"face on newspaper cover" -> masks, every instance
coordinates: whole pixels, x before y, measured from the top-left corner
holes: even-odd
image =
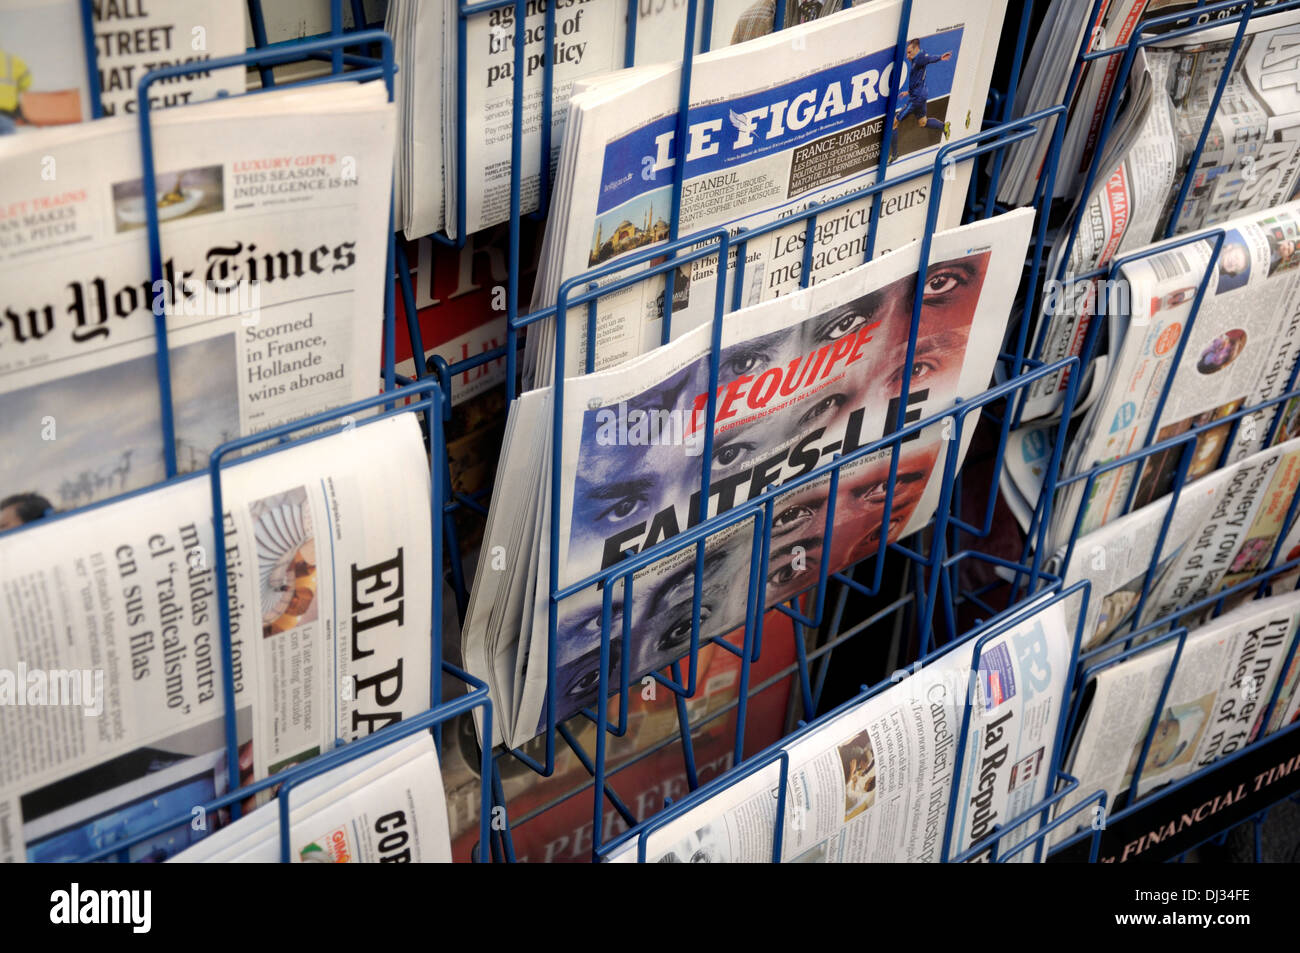
[[[724,348],[719,365],[719,416],[711,462],[710,513],[722,512],[801,472],[826,463],[849,442],[851,450],[893,429],[904,378],[915,281],[911,276],[786,328]],[[645,390],[624,409],[626,440],[599,429],[596,411],[588,412],[579,453],[568,556],[571,571],[586,575],[685,530],[697,520],[702,440],[682,439],[681,421],[703,420],[702,404],[708,384],[708,362],[702,359]],[[926,276],[910,383],[909,421],[943,409],[953,401],[988,262],[987,252],[930,265]],[[694,559],[687,553],[655,568],[634,586],[632,662],[636,676],[676,659],[688,642]],[[822,558],[827,483],[820,482],[778,501],[773,529],[767,604],[815,585],[818,561]],[[889,461],[884,454],[854,464],[841,475],[832,560],[835,571],[874,553],[879,545]],[[559,690],[580,698],[594,691],[600,627],[600,595],[593,590],[565,600],[560,609]],[[744,622],[750,536],[740,542],[711,542],[705,573],[702,637],[721,635]],[[909,444],[903,447],[891,511],[889,538],[894,540],[912,514],[940,448]],[[820,364],[839,339],[870,333],[859,360],[818,376]],[[727,405],[727,385],[738,380],[757,389],[766,372],[774,382],[758,396],[756,409],[741,395]],[[646,411],[680,422],[634,438],[634,422]],[[792,569],[797,554],[807,572]]]

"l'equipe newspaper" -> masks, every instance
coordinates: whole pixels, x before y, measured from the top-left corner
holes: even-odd
[[[917,328],[911,328],[920,248],[908,246],[812,288],[727,315],[722,323],[712,457],[706,464],[703,451],[712,328],[704,326],[624,366],[565,381],[559,472],[552,476],[552,388],[527,392],[512,406],[483,548],[467,613],[464,648],[468,670],[490,684],[503,740],[516,747],[546,726],[549,593],[577,583],[696,524],[702,516],[725,512],[786,481],[809,478],[775,499],[763,605],[784,601],[814,586],[823,561],[836,572],[929,523],[940,496],[947,453],[963,456],[972,431],[942,420],[899,443],[840,467],[834,524],[830,523],[831,458],[860,449],[895,428],[901,408],[910,333],[916,334],[905,420],[921,421],[983,391],[991,377],[1035,216],[1023,209],[935,235]],[[666,666],[689,649],[696,553],[688,548],[638,570],[628,597],[616,582],[612,628],[615,673],[625,657],[634,678]],[[555,716],[560,720],[596,701],[602,592],[591,586],[559,602],[556,633]],[[753,519],[710,536],[701,581],[700,638],[722,636],[746,621],[748,607]],[[550,579],[552,519],[558,520],[558,579]],[[710,466],[708,505],[699,503],[701,474]],[[551,511],[552,479],[558,479],[558,511]],[[631,635],[620,637],[625,610]]]

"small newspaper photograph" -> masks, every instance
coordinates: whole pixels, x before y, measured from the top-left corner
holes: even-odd
[[[186,818],[180,827],[115,854],[133,861],[163,861],[220,826],[226,818],[191,812],[229,790],[215,545],[225,548],[240,786],[261,779],[426,710],[430,703],[431,603],[412,594],[433,575],[429,471],[419,422],[409,413],[358,427],[223,469],[223,539],[214,541],[209,480],[198,476],[0,538],[0,747],[0,861],[79,859],[150,830],[169,814]]]
[[[1037,818],[1023,816],[1050,793],[1057,754],[1055,747],[1073,664],[1072,639],[1061,600],[1015,612],[989,639],[963,639],[926,664],[897,674],[888,688],[818,722],[781,747],[788,764],[780,860],[787,863],[924,863],[954,859],[1002,828],[995,850],[1002,857],[1037,831]],[[775,761],[719,790],[646,836],[645,861],[653,863],[763,863],[773,861],[782,761]],[[641,845],[635,833],[612,844],[605,859],[615,862],[637,862]],[[1027,845],[1014,859],[1031,861],[1037,847]],[[989,861],[992,850],[984,849],[968,860]],[[961,774],[954,778],[960,756]]]

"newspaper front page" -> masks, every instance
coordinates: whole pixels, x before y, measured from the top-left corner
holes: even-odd
[[[0,496],[35,492],[59,510],[79,506],[162,480],[165,474],[156,365],[155,312],[166,312],[178,470],[185,473],[206,466],[210,452],[222,443],[373,394],[380,359],[394,120],[382,83],[338,83],[207,103],[161,113],[154,119],[156,195],[142,196],[138,131],[134,118],[120,117],[0,141],[0,401],[0,440],[12,451],[0,466]],[[157,203],[164,279],[152,284],[145,222],[147,201]]]
[[[1244,747],[1259,735],[1265,711],[1300,622],[1300,596],[1290,594],[1248,604],[1188,634],[1141,771],[1138,796],[1184,777]],[[1073,747],[1068,772],[1080,781],[1078,791],[1061,802],[1060,813],[1099,790],[1106,790],[1108,811],[1122,806],[1138,766],[1162,688],[1174,658],[1177,642],[1170,640],[1100,671],[1092,680],[1093,694]],[[1074,834],[1067,824],[1054,838],[1058,842]]]
[[[883,116],[893,70],[899,6],[891,0],[881,0],[769,36],[700,56],[694,64],[686,143],[675,143],[680,70],[669,65],[634,71],[618,81],[596,85],[572,99],[565,146],[532,309],[554,304],[562,280],[665,241],[671,235],[673,171],[680,156],[686,162],[677,234],[724,227],[733,235],[851,193],[873,183],[886,122],[894,128],[892,172],[900,175],[931,163],[938,146],[979,130],[989,77],[985,46],[997,32],[1005,7],[997,0],[987,0],[974,9],[942,0],[920,0],[912,7],[908,51],[895,115]],[[713,318],[718,265],[715,255],[682,265],[671,278],[647,280],[600,298],[598,307],[595,369],[616,365],[661,343],[664,284],[672,283],[672,327],[674,337]],[[806,223],[800,222],[755,239],[747,248],[741,305],[753,304],[799,289],[803,266]],[[812,280],[823,280],[860,264],[865,257],[872,202],[864,199],[821,215],[813,234]],[[921,237],[932,183],[925,175],[889,191],[882,198],[875,251],[882,254]],[[939,229],[957,224],[971,168],[966,162],[945,171]],[[554,374],[554,323],[546,321],[524,364],[539,387]],[[566,338],[565,372],[576,375],[584,370],[586,321],[572,320]],[[733,249],[727,267],[727,306],[732,304],[737,260]]]
[[[1215,245],[1210,239],[1138,260],[1124,267],[1131,317],[1103,395],[1089,413],[1065,467],[1075,474],[1285,393],[1300,343],[1300,282],[1297,278],[1300,203],[1291,203],[1224,224],[1224,238],[1197,315],[1190,314],[1198,286],[1205,277]],[[1091,498],[1083,501],[1084,480],[1068,488],[1054,516],[1054,539],[1059,546],[1081,506],[1087,507],[1081,531],[1087,533],[1122,514],[1133,480],[1138,482],[1132,506],[1138,507],[1169,492],[1177,472],[1178,454],[1169,452],[1101,474],[1095,482]],[[1221,455],[1227,463],[1242,459],[1262,447],[1277,414],[1276,407],[1243,417],[1230,447],[1231,422],[1207,430],[1197,441],[1195,477],[1216,468]],[[1169,393],[1161,408],[1162,392],[1168,382]],[[1175,369],[1174,358],[1182,352],[1182,364]]]
[[[0,728],[0,859],[42,861],[82,856],[156,824],[166,813],[185,814],[227,790],[221,651],[209,482],[197,477],[0,538],[0,698],[7,712]],[[433,573],[429,476],[420,429],[414,415],[403,415],[343,432],[223,470],[223,516],[241,783],[261,778],[429,708],[430,602],[414,596]],[[210,817],[130,848],[131,860],[161,860],[221,823]]]
[[[1032,611],[981,646],[977,671],[972,673],[974,645],[968,640],[874,696],[853,706],[783,746],[788,760],[781,860],[796,863],[883,862],[935,862],[956,856],[1028,810],[1046,796],[1055,759],[1056,733],[1070,676],[1072,638],[1060,602]],[[771,862],[782,764],[776,761],[728,786],[649,835],[646,847],[647,862]],[[639,842],[634,835],[611,847],[609,861],[636,862]],[[1032,820],[1008,834],[998,848],[1001,855],[1036,830]],[[954,786],[958,792],[948,856],[941,856]],[[953,784],[958,750],[962,751],[962,776]],[[969,707],[967,735],[961,736],[963,717]]]
[[[917,247],[900,250],[810,289],[728,315],[723,324],[708,505],[699,501],[708,395],[711,328],[703,327],[626,365],[566,381],[558,514],[551,510],[551,449],[551,390],[532,391],[514,406],[498,485],[536,485],[535,503],[517,493],[495,497],[465,632],[472,673],[491,680],[499,664],[497,697],[509,696],[516,744],[534,736],[545,721],[550,545],[549,519],[560,520],[559,589],[581,580],[721,512],[874,441],[895,427],[901,409],[907,423],[925,419],[983,391],[992,374],[1034,217],[1022,210],[936,235],[925,279],[907,407],[900,408],[917,275]],[[786,600],[814,586],[823,563],[836,572],[928,523],[942,493],[942,471],[950,450],[961,459],[972,433],[946,419],[902,442],[895,462],[889,448],[840,468],[834,525],[828,528],[832,484],[829,473],[779,497],[773,506],[766,602]],[[630,598],[615,597],[613,632],[620,632],[624,610],[632,617],[632,645],[615,644],[637,676],[664,667],[685,652],[690,640],[696,556],[690,548],[636,572]],[[723,635],[746,620],[753,525],[748,520],[709,537],[702,586],[702,638]],[[557,682],[561,718],[595,701],[602,593],[593,588],[566,598],[559,604]],[[498,633],[517,647],[490,647]]]

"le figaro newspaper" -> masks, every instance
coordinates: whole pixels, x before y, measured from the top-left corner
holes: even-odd
[[[913,5],[896,112],[884,115],[891,84],[900,4],[881,0],[752,41],[703,54],[693,64],[685,140],[676,143],[681,68],[674,64],[643,67],[587,84],[573,96],[532,309],[555,304],[561,281],[664,242],[672,234],[674,175],[677,161],[685,162],[677,235],[724,227],[732,235],[772,223],[861,189],[874,182],[886,125],[894,132],[891,177],[926,168],[941,145],[979,130],[991,66],[989,43],[995,43],[1004,8],[997,0],[962,6],[941,0],[919,0]],[[665,278],[656,278],[604,296],[598,304],[595,368],[612,366],[662,343]],[[800,221],[753,238],[747,245],[742,286],[736,294],[737,246],[728,252],[726,301],[729,307],[758,303],[801,287],[807,222]],[[811,259],[812,280],[823,280],[865,261],[873,202],[866,198],[828,211],[816,221]],[[924,230],[931,183],[928,173],[884,192],[874,242],[878,254],[918,239]],[[685,264],[672,276],[672,334],[680,334],[712,318],[719,268],[716,253]],[[554,373],[554,327],[548,319],[528,341],[524,371],[545,385]],[[966,161],[945,169],[939,229],[958,224],[971,164]],[[585,322],[571,321],[566,339],[565,373],[580,373],[586,353]]]
[[[581,581],[718,513],[727,511],[788,480],[809,478],[776,499],[767,576],[760,581],[768,605],[814,587],[823,561],[838,571],[926,524],[934,513],[949,452],[961,458],[972,432],[948,419],[920,430],[897,446],[862,455],[839,468],[835,521],[830,526],[831,459],[859,450],[894,428],[901,410],[907,423],[924,420],[982,392],[991,377],[1034,220],[1032,210],[1020,210],[936,235],[927,269],[918,284],[918,245],[912,244],[808,289],[734,312],[723,319],[712,457],[704,456],[712,327],[704,326],[626,365],[565,381],[559,473],[551,474],[552,387],[527,392],[512,406],[482,551],[465,623],[465,658],[470,671],[491,683],[504,738],[517,746],[546,725],[549,593]],[[613,628],[619,634],[626,611],[631,638],[617,637],[612,651],[638,676],[664,667],[687,651],[691,637],[696,555],[692,547],[638,570],[627,598],[616,581]],[[596,700],[603,593],[592,584],[558,602],[554,688],[556,717],[564,718]],[[745,622],[752,543],[752,518],[709,536],[702,578],[701,638],[723,635]],[[912,365],[907,360],[917,287],[922,294]],[[551,520],[558,521],[557,579],[551,579]],[[711,474],[707,506],[698,499],[705,465]],[[551,512],[552,479],[558,479],[558,509]]]
[[[952,859],[1021,817],[1049,793],[1057,755],[1055,749],[1073,662],[1072,639],[1060,601],[1035,605],[993,630],[988,639],[965,639],[915,671],[897,673],[895,684],[837,714],[783,746],[783,757],[740,779],[725,778],[700,803],[646,837],[644,859],[649,862],[929,862]],[[634,834],[610,846],[608,860],[633,863],[640,858],[640,840]],[[997,846],[1001,857],[1036,831],[1035,819],[1008,830]],[[773,858],[776,824],[781,823],[781,856]],[[778,818],[777,803],[784,776],[785,814]],[[1027,845],[1016,859],[1030,860],[1037,848]],[[987,849],[970,859],[989,860]],[[962,774],[954,777],[959,754]]]
[[[58,510],[83,505],[158,481],[165,476],[155,341],[155,312],[166,312],[177,466],[182,473],[205,466],[219,444],[373,394],[380,359],[394,120],[382,83],[334,84],[241,97],[163,111],[153,119],[157,192],[143,196],[138,128],[134,118],[121,117],[0,139],[0,402],[0,440],[9,451],[0,467],[0,496],[34,492]],[[163,280],[151,282],[145,204],[158,207]]]
[[[152,827],[169,814],[187,817],[182,827],[129,848],[132,860],[162,860],[222,824],[219,816],[191,825],[191,809],[229,791],[214,545],[225,547],[240,785],[259,779],[429,708],[431,604],[417,595],[433,576],[429,472],[420,427],[412,415],[398,415],[224,469],[222,540],[214,540],[208,479],[196,477],[0,537],[0,742],[0,860],[42,861],[81,857]]]

